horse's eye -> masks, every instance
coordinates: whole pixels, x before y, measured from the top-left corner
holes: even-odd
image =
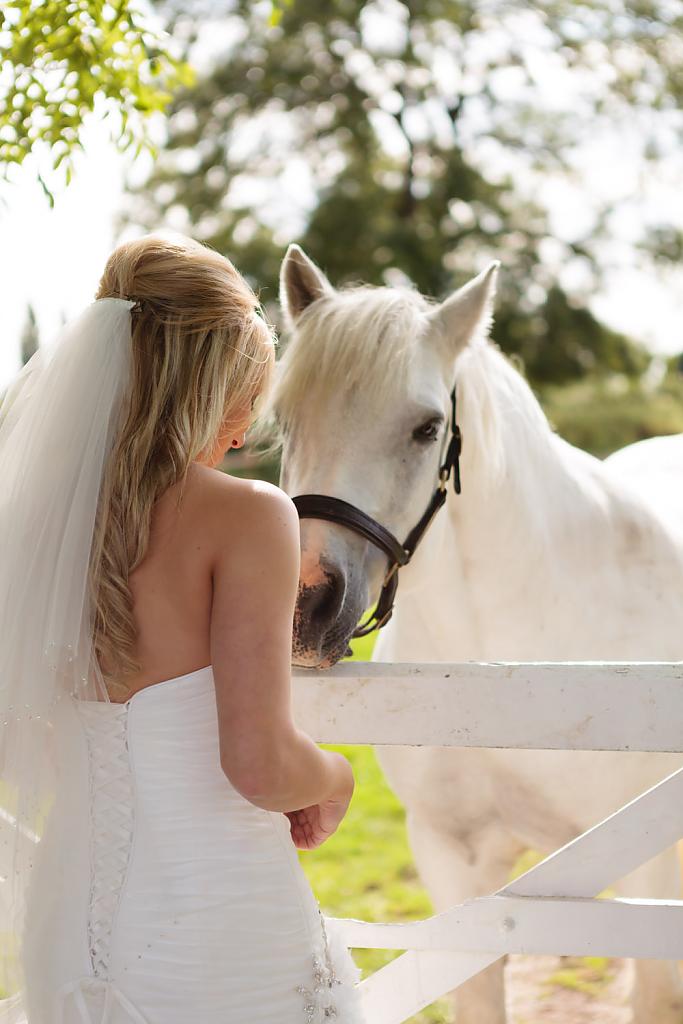
[[[427,421],[413,431],[413,438],[418,441],[433,441],[437,439],[439,434],[440,419],[432,419]]]

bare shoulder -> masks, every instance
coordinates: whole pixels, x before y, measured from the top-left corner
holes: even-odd
[[[254,522],[254,516],[258,520],[270,520],[280,518],[287,522],[298,522],[298,514],[293,501],[280,487],[267,481],[234,477],[224,472],[208,470],[211,475],[205,482],[207,497],[210,498],[212,510],[218,513],[221,518],[226,515],[239,517],[246,526]]]
[[[238,478],[200,465],[205,498],[203,503],[206,516],[206,523],[215,542],[217,553],[227,546],[234,554],[238,554],[240,543],[251,548],[251,558],[262,545],[270,555],[275,547],[299,548],[299,519],[297,510],[291,498],[280,487],[267,481]]]

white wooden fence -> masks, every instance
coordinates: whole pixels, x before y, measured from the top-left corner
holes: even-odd
[[[323,673],[297,668],[292,682],[295,721],[318,742],[328,743],[672,752],[683,752],[683,663],[565,663],[481,664],[344,662]],[[601,891],[683,837],[683,767],[492,895],[470,900],[424,920],[404,923],[376,923],[347,918],[335,918],[348,946],[399,949],[407,951],[360,983],[367,1019],[398,1024],[508,953],[621,956],[663,959],[683,959],[683,901],[595,898]]]

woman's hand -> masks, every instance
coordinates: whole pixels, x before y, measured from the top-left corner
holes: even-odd
[[[318,847],[335,832],[346,814],[353,792],[355,783],[351,766],[344,756],[335,752],[335,756],[339,758],[340,780],[332,795],[322,802],[297,810],[284,812],[290,821],[290,832],[295,846],[299,849],[309,850]]]

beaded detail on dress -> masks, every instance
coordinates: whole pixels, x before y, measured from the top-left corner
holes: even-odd
[[[338,1011],[334,1001],[333,986],[343,984],[336,974],[329,947],[328,939],[322,912],[318,907],[322,938],[322,957],[315,952],[312,957],[313,969],[313,978],[312,989],[301,984],[295,989],[305,997],[304,1011],[306,1015],[306,1024],[321,1024],[337,1017]]]
[[[127,739],[127,705],[90,701],[78,701],[78,710],[84,720],[89,760],[90,798],[91,875],[88,909],[88,947],[94,977],[108,978],[111,933],[113,922],[125,879],[132,843],[134,823],[134,805],[133,782]]]

